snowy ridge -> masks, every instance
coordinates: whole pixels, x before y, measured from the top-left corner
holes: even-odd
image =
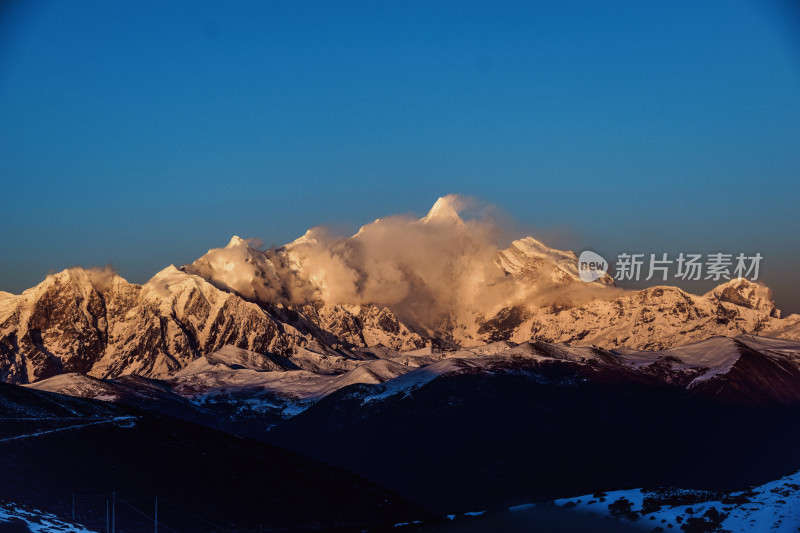
[[[461,373],[529,372],[533,365],[569,365],[573,369],[585,367],[590,377],[602,368],[612,373],[633,372],[686,390],[734,401],[791,404],[800,402],[800,342],[743,335],[737,338],[715,337],[690,345],[655,351],[611,351],[593,347],[560,345],[541,342],[512,343],[508,341],[452,350],[435,350],[430,347],[403,352],[386,348],[362,353],[360,359],[320,354],[307,350],[301,365],[293,365],[301,359],[280,359],[229,346],[194,361],[164,382],[138,382],[126,377],[125,386],[116,380],[101,380],[77,374],[58,375],[28,386],[36,389],[115,402],[123,395],[159,399],[173,394],[189,400],[200,408],[224,404],[236,405],[237,412],[272,413],[281,418],[293,416],[334,392],[352,385],[363,385],[359,392],[362,402],[382,401],[395,397],[403,397],[441,377]],[[789,390],[763,391],[752,397],[748,379],[761,379],[752,368],[765,368]],[[744,371],[735,370],[744,363]],[[703,383],[708,389],[697,389]]]
[[[462,201],[453,195],[441,198],[423,219],[385,218],[365,225],[352,237],[332,238],[316,228],[284,247],[261,250],[256,242],[234,236],[225,248],[214,248],[191,264],[180,268],[170,265],[143,285],[131,284],[109,269],[69,269],[47,277],[43,282],[19,295],[0,293],[0,381],[30,384],[59,374],[76,373],[108,379],[130,374],[165,379],[207,356],[232,347],[247,354],[248,365],[257,360],[273,371],[300,369],[316,373],[342,373],[356,368],[372,346],[404,352],[398,362],[411,365],[436,363],[435,352],[504,341],[519,344],[531,341],[609,349],[658,350],[689,344],[715,336],[735,337],[741,333],[800,340],[800,315],[781,318],[768,288],[745,280],[730,280],[704,295],[693,295],[674,287],[653,287],[639,291],[621,291],[609,277],[587,284],[578,280],[575,253],[551,248],[531,237],[516,240],[504,251],[487,241],[486,228],[459,216]],[[426,354],[412,352],[428,347],[435,350]]]
[[[626,294],[611,300],[598,300],[576,307],[538,309],[528,312],[513,331],[510,338],[518,341],[528,336],[549,342],[594,345],[610,348],[625,346],[636,349],[661,349],[703,340],[714,335],[735,336],[743,333],[771,335],[794,338],[797,331],[785,328],[795,321],[794,315],[784,320],[776,317],[780,314],[765,288],[746,280],[732,280],[703,296],[692,295],[675,287],[654,287]],[[752,304],[749,300],[753,293],[762,294]]]
[[[111,385],[103,380],[85,375],[76,373],[68,373],[54,376],[45,380],[29,385],[30,388],[51,392],[55,392],[72,396],[86,398],[92,398],[107,401],[114,401],[118,400],[118,396]]]
[[[513,241],[507,249],[499,251],[495,262],[501,269],[510,274],[527,280],[535,284],[542,269],[549,270],[551,280],[556,286],[580,280],[577,268],[578,258],[573,251],[563,251],[550,248],[532,237],[525,238]],[[606,285],[614,285],[613,279],[607,274],[598,281]]]
[[[726,531],[734,533],[746,533],[752,531],[796,532],[800,527],[800,471],[783,478],[741,491],[725,493],[676,489],[640,489],[616,491],[556,500],[553,504],[582,512],[587,512],[606,517],[611,517],[645,526],[648,530],[658,526],[661,530]]]
[[[9,502],[0,503],[0,526],[13,524],[25,527],[30,531],[34,533],[52,533],[56,532],[67,533],[97,533],[96,531],[87,529],[83,526],[66,522],[58,518],[54,515],[14,504]]]

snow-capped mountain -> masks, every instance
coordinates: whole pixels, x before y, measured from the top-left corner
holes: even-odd
[[[591,371],[585,379],[595,379],[608,373],[622,373],[647,383],[664,385],[728,404],[760,406],[800,404],[800,341],[794,341],[742,335],[735,338],[719,336],[695,343],[662,350],[605,350],[597,347],[573,346],[528,341],[520,344],[505,341],[451,350],[433,350],[429,347],[403,352],[384,347],[359,351],[360,359],[319,355],[314,366],[311,351],[304,355],[304,369],[294,364],[290,358],[267,356],[245,349],[228,346],[193,361],[165,381],[129,376],[104,380],[76,373],[56,375],[27,386],[35,389],[80,397],[130,404],[201,422],[222,418],[226,424],[251,421],[262,430],[302,412],[333,393],[352,385],[361,385],[357,393],[363,402],[373,405],[407,395],[437,379],[465,374],[477,375],[513,371],[527,372],[534,367],[562,367],[567,371]]]
[[[511,323],[516,327],[501,330],[503,335],[517,341],[530,337],[552,342],[609,347],[627,347],[639,349],[659,349],[697,341],[716,335],[734,336],[743,333],[770,335],[794,320],[782,320],[768,288],[743,279],[728,281],[702,296],[692,295],[676,287],[660,286],[623,294],[616,298],[608,300],[598,299],[577,307],[560,307],[538,308],[521,311]],[[778,335],[797,339],[793,332],[785,331]]]
[[[164,376],[181,368],[204,353],[209,353],[226,345],[237,345],[264,352],[288,355],[302,337],[294,329],[278,323],[259,307],[233,294],[219,290],[202,278],[168,267],[142,286],[131,284],[115,274],[102,274],[81,269],[70,269],[49,277],[43,283],[19,296],[6,297],[0,304],[4,355],[1,368],[6,382],[31,382],[63,372],[78,372],[98,376],[137,374],[148,376]]]
[[[486,225],[459,216],[459,198],[450,196],[439,199],[424,218],[390,217],[367,224],[351,237],[333,237],[316,228],[284,247],[261,250],[255,242],[234,237],[226,247],[213,249],[191,264],[179,268],[168,266],[143,285],[132,284],[109,270],[72,268],[49,276],[41,283],[17,296],[0,292],[0,380],[15,383],[31,383],[62,373],[78,373],[101,378],[130,374],[162,378],[175,375],[197,360],[230,347],[251,352],[286,369],[342,373],[353,369],[365,356],[364,348],[381,346],[402,352],[423,348],[446,349],[504,340],[522,343],[531,340],[609,348],[661,349],[699,341],[714,335],[736,336],[744,333],[800,339],[800,316],[781,318],[768,289],[745,280],[732,280],[699,297],[673,287],[654,287],[639,291],[618,290],[608,276],[588,285],[579,280],[575,253],[555,250],[530,237],[513,241],[508,248],[498,250]]]

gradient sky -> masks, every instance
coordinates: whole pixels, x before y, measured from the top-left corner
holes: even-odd
[[[800,220],[800,11],[792,1],[550,2],[194,2],[6,2],[0,10],[0,171],[5,191],[0,212],[0,290],[17,292],[68,266],[113,264],[129,281],[142,282],[168,264],[185,264],[236,234],[282,245],[323,222],[349,229],[389,213],[425,213],[439,195],[459,192],[499,206],[526,232],[562,249],[592,249],[612,259],[618,252],[760,252],[765,257],[761,273],[785,310],[800,312],[798,229]]]

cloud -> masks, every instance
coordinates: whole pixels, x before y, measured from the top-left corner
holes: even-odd
[[[69,270],[80,275],[84,272],[96,292],[103,295],[109,288],[110,284],[114,277],[118,276],[118,270],[110,264],[108,264],[103,267],[96,266],[90,267],[85,269],[81,267],[72,267]]]
[[[184,267],[185,272],[202,277],[221,289],[235,292],[248,299],[262,302],[292,304],[311,302],[315,297],[311,286],[296,275],[288,266],[282,256],[273,249],[261,250],[261,241],[257,239],[244,239],[234,236],[226,247],[209,250],[206,254],[192,264]]]
[[[555,261],[564,259],[565,253],[556,251],[552,259],[545,253],[535,259],[535,270],[514,276],[498,266],[499,241],[508,237],[509,230],[496,210],[482,206],[474,200],[453,194],[439,199],[425,217],[393,216],[379,219],[362,227],[355,235],[342,236],[325,227],[316,227],[294,242],[279,248],[261,249],[259,241],[234,238],[226,247],[212,250],[183,270],[202,277],[221,288],[261,302],[297,305],[321,301],[337,304],[372,304],[389,307],[401,317],[434,327],[470,314],[490,316],[504,307],[516,305],[577,305],[599,297],[610,297],[614,291],[602,286],[573,281]],[[475,216],[463,218],[460,213],[465,210]]]
[[[541,274],[535,282],[508,274],[497,266],[498,240],[508,233],[493,215],[462,219],[458,213],[467,206],[474,207],[475,202],[453,195],[439,199],[426,217],[420,219],[404,216],[387,217],[363,226],[355,236],[337,237],[320,228],[311,231],[302,240],[286,247],[302,266],[302,272],[312,283],[326,302],[357,304],[374,304],[387,306],[397,313],[429,324],[465,313],[491,314],[508,305],[569,305],[609,294],[608,288],[581,283],[559,284],[551,280],[550,272],[557,266],[546,258],[541,259]],[[484,208],[481,213],[492,213]]]

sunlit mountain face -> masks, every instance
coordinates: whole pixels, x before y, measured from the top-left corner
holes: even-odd
[[[706,527],[739,526],[753,513],[742,498],[793,525],[792,497],[764,500],[762,487],[774,480],[789,493],[795,490],[785,477],[800,468],[800,452],[790,445],[800,421],[800,316],[781,316],[767,286],[736,276],[700,296],[666,284],[639,290],[621,289],[607,270],[587,271],[577,253],[554,249],[528,235],[501,245],[495,221],[462,215],[464,199],[453,195],[440,198],[425,217],[392,216],[375,220],[346,237],[315,227],[287,245],[265,249],[255,240],[236,237],[185,266],[167,266],[142,285],[130,283],[111,269],[72,268],[52,275],[20,295],[3,293],[0,302],[0,404],[5,416],[0,433],[7,482],[0,486],[4,514],[92,531],[104,528],[105,507],[84,494],[108,493],[129,527],[143,527],[150,512],[129,499],[163,498],[162,520],[201,531],[254,529],[269,521],[285,529],[406,527],[420,529],[567,524],[600,524],[636,527],[652,519]],[[686,516],[689,499],[703,509],[703,516]],[[584,495],[613,493],[614,502]],[[70,523],[73,491],[79,511]],[[273,507],[259,507],[268,494]]]
[[[587,283],[580,276],[578,258],[574,252],[552,249],[529,235],[502,247],[493,240],[498,231],[492,220],[460,218],[458,209],[463,200],[453,195],[440,198],[424,218],[386,217],[366,225],[350,237],[333,236],[316,227],[285,246],[261,250],[256,241],[233,237],[226,247],[213,249],[189,265],[165,267],[142,286],[130,283],[110,269],[69,269],[53,275],[20,295],[3,294],[0,303],[0,347],[6,355],[0,365],[5,382],[27,384],[67,372],[110,379],[131,374],[152,378],[170,378],[201,358],[235,347],[282,369],[334,372],[350,371],[376,346],[400,352],[424,348],[448,350],[500,341],[523,343],[531,340],[610,349],[664,349],[709,338],[747,334],[792,339],[800,337],[800,318],[794,314],[782,319],[768,287],[744,278],[721,279],[718,287],[702,295],[692,295],[676,287],[661,285],[638,291],[620,289],[608,272]]]

